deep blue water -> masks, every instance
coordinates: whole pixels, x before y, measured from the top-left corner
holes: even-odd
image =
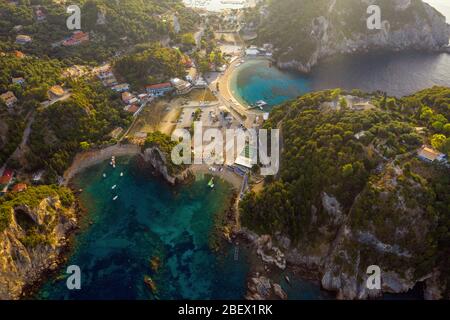
[[[74,181],[75,187],[83,189],[81,200],[88,212],[84,219],[86,226],[76,238],[74,248],[66,265],[62,266],[58,274],[46,282],[37,295],[37,299],[129,299],[241,299],[245,296],[247,277],[249,273],[249,251],[244,247],[240,248],[238,261],[234,261],[234,245],[217,252],[211,249],[209,240],[214,228],[214,216],[227,206],[231,192],[230,186],[224,182],[216,181],[216,187],[212,192],[207,185],[209,178],[200,177],[190,185],[174,188],[159,180],[145,174],[129,159],[120,159],[115,171],[106,163],[92,167],[76,177]],[[328,299],[333,296],[320,290],[318,285],[290,276],[293,284],[287,285],[281,272],[277,279],[292,299]],[[81,270],[81,291],[68,291],[66,284],[67,265],[78,265]],[[143,282],[145,276],[151,276],[158,288],[156,296]],[[153,273],[149,261],[156,256],[161,260],[160,271]],[[116,201],[111,201],[115,195],[120,195]],[[108,176],[103,178],[103,172]],[[116,184],[117,189],[111,189]]]
[[[249,104],[253,104],[257,101],[262,99],[269,103],[271,107],[311,91],[335,88],[341,88],[349,90],[358,89],[368,92],[379,90],[384,91],[393,96],[404,96],[435,85],[450,86],[450,54],[444,53],[438,54],[432,53],[404,52],[402,53],[378,53],[336,57],[322,62],[307,75],[293,72],[282,71],[275,67],[270,68],[268,60],[260,59],[250,60],[238,67],[231,79],[231,89],[235,92],[238,99]]]
[[[206,179],[200,179],[191,185],[175,189],[156,179],[144,175],[133,165],[122,162],[115,170],[104,164],[93,167],[77,177],[75,183],[77,187],[84,189],[81,199],[88,211],[93,223],[77,237],[74,251],[69,260],[67,265],[78,265],[82,272],[82,289],[78,291],[67,291],[66,280],[63,276],[67,266],[63,266],[60,277],[48,281],[39,293],[39,298],[50,299],[151,299],[156,298],[142,281],[147,274],[152,277],[158,287],[157,297],[162,299],[238,299],[244,296],[248,266],[245,250],[241,250],[239,261],[234,261],[231,247],[224,252],[216,253],[210,249],[209,240],[214,225],[214,214],[223,209],[227,203],[231,188],[224,183],[218,183],[216,189],[212,191],[208,188]],[[153,273],[150,267],[150,259],[155,256],[161,257],[161,267],[159,272]],[[120,196],[115,202],[111,199],[116,195]],[[107,178],[102,177],[103,172],[107,172]],[[114,185],[118,185],[115,190],[110,189]],[[124,176],[120,178],[120,172],[124,172]]]

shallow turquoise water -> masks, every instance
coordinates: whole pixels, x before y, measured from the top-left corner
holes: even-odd
[[[261,100],[266,101],[271,107],[292,99],[304,93],[311,91],[310,87],[310,83],[308,79],[300,77],[297,73],[282,71],[275,67],[270,67],[268,61],[263,59],[254,59],[246,62],[235,70],[231,78],[230,88],[238,99],[247,104],[252,105]]]
[[[234,261],[234,245],[217,252],[210,250],[209,238],[214,227],[214,215],[226,207],[231,191],[229,185],[216,180],[216,188],[213,192],[207,186],[209,178],[199,177],[195,183],[175,188],[146,174],[135,166],[134,161],[121,158],[115,171],[106,163],[92,167],[74,179],[75,186],[84,190],[80,198],[88,213],[83,220],[88,226],[76,237],[75,246],[67,262],[54,277],[45,282],[35,298],[55,300],[85,300],[114,299],[136,300],[159,299],[169,300],[182,299],[242,299],[246,292],[246,281],[249,274],[249,252],[244,246],[240,247],[238,260]],[[322,291],[318,284],[295,277],[289,270],[273,274],[273,280],[281,285],[291,300],[308,300],[333,299],[333,294]],[[66,284],[66,271],[68,265],[78,265],[81,270],[81,290],[68,290]],[[155,296],[143,282],[144,276],[151,276],[159,289]],[[150,258],[159,256],[162,262],[159,272],[153,273],[150,267]],[[418,294],[408,295],[391,295],[386,299],[402,299],[417,298]],[[111,201],[115,195],[120,195],[116,201]],[[285,279],[286,274],[291,279],[289,284]],[[103,173],[107,174],[106,178],[102,177]],[[120,171],[125,175],[120,177]]]
[[[79,188],[83,188],[82,201],[87,208],[93,223],[77,237],[75,249],[67,265],[78,265],[82,272],[82,289],[78,291],[68,291],[64,279],[47,281],[37,297],[45,299],[151,299],[155,298],[143,282],[144,275],[151,275],[158,287],[158,299],[238,299],[244,296],[248,267],[244,249],[238,261],[234,261],[232,247],[228,252],[217,254],[210,250],[208,240],[213,228],[214,214],[226,206],[230,190],[226,183],[217,183],[217,188],[212,191],[207,187],[207,179],[201,179],[190,185],[175,189],[156,179],[144,175],[134,166],[122,161],[115,170],[104,164],[93,167],[77,177],[75,183]],[[161,271],[153,275],[148,261],[154,256],[159,256],[162,262]],[[111,200],[115,195],[120,195],[116,202]],[[107,178],[102,178],[103,172],[107,172]],[[118,185],[115,190],[110,189],[114,185]],[[60,271],[64,274],[67,266]],[[124,176],[120,178],[120,172],[124,172]]]

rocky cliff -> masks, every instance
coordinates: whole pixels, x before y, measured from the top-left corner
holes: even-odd
[[[32,204],[23,204],[19,201],[12,204],[2,203],[2,210],[7,209],[10,216],[9,224],[0,234],[0,300],[19,299],[25,286],[30,285],[39,280],[43,273],[57,267],[63,249],[67,246],[69,232],[77,226],[77,219],[73,206],[60,198],[56,193],[39,199],[34,199]]]
[[[184,167],[179,167],[175,166],[168,162],[166,154],[157,146],[153,146],[144,149],[141,155],[144,161],[148,164],[150,164],[157,174],[162,176],[169,184],[175,185],[184,181],[189,178],[190,174],[189,170],[184,170]]]
[[[268,15],[263,21],[259,31],[261,43],[271,42],[275,47],[275,56],[279,67],[295,69],[304,72],[309,72],[321,59],[338,54],[347,54],[377,50],[401,51],[406,50],[423,50],[432,51],[441,50],[449,43],[450,29],[445,21],[445,17],[429,5],[419,0],[324,0],[311,2],[307,0],[282,0],[271,2]],[[381,10],[381,29],[368,30],[367,19],[372,15],[367,13],[367,8],[371,5],[378,5]]]
[[[442,112],[443,119],[447,117],[446,108],[440,108],[448,102],[447,88],[432,88],[403,99],[393,100],[380,95],[339,96],[340,89],[308,94],[273,111],[268,125],[275,127],[282,123],[284,144],[279,179],[267,182],[262,191],[248,193],[240,203],[242,225],[261,236],[243,230],[243,235],[254,244],[257,253],[264,264],[282,269],[287,265],[299,267],[305,274],[319,280],[325,289],[336,292],[340,299],[363,299],[379,297],[384,293],[405,293],[419,284],[424,287],[424,297],[428,299],[448,299],[450,292],[448,259],[450,234],[448,212],[450,200],[450,174],[446,163],[431,163],[417,158],[417,151],[436,136],[426,132],[418,133],[416,125],[427,123],[420,119],[420,107],[425,100],[437,113]],[[369,266],[380,267],[381,289],[373,289],[367,284]]]

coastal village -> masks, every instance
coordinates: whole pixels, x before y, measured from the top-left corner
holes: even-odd
[[[274,57],[277,49],[270,43],[256,44],[257,26],[245,21],[245,9],[231,9],[214,12],[203,10],[201,1],[195,12],[202,18],[193,36],[194,42],[190,48],[184,48],[182,43],[175,43],[169,39],[160,39],[158,45],[175,51],[179,54],[184,70],[184,76],[159,79],[151,74],[143,87],[130,82],[117,67],[117,59],[131,52],[131,48],[118,49],[115,56],[97,65],[77,63],[66,67],[57,83],[50,86],[41,96],[41,100],[34,110],[22,112],[22,99],[11,90],[0,92],[0,100],[5,106],[4,115],[20,115],[22,123],[21,141],[7,159],[0,166],[0,197],[23,192],[32,186],[43,185],[47,172],[46,168],[36,168],[31,174],[20,167],[29,148],[29,138],[36,119],[36,112],[48,110],[58,103],[77,98],[68,83],[80,79],[93,83],[98,83],[117,99],[119,111],[125,113],[130,120],[127,126],[114,124],[113,129],[108,135],[105,143],[97,145],[81,144],[77,154],[66,171],[55,178],[58,186],[68,186],[72,178],[86,168],[106,160],[114,171],[119,157],[141,154],[147,140],[152,134],[159,133],[169,137],[178,129],[185,129],[193,133],[195,122],[201,122],[204,131],[210,128],[219,129],[225,137],[228,129],[239,130],[261,129],[270,118],[271,105],[262,99],[251,105],[244,101],[234,90],[232,85],[239,68],[256,59],[267,61],[271,68],[277,63]],[[231,226],[224,227],[222,232],[225,239],[234,246],[234,261],[239,260],[239,243],[233,242],[235,235],[241,228],[238,206],[246,194],[262,192],[266,181],[252,161],[256,151],[247,144],[242,150],[235,150],[235,157],[214,165],[200,164],[192,165],[187,169],[195,175],[207,176],[207,187],[214,192],[216,179],[222,179],[231,184],[236,194]],[[262,260],[251,275],[248,285],[247,299],[273,298],[288,299],[280,285],[268,279],[273,269],[286,270],[286,256],[273,244],[270,236],[255,237],[257,254]],[[405,158],[416,159],[425,164],[450,168],[448,156],[427,142],[427,128],[416,126],[415,131],[424,144],[401,156]],[[355,96],[337,90],[333,99],[318,106],[320,110],[363,112],[379,108],[372,99]],[[68,50],[80,48],[96,41],[96,34],[76,29],[69,35],[47,45],[56,50]],[[0,52],[1,57],[12,56],[22,59],[32,58],[23,52],[35,41],[20,24],[13,28],[15,45],[23,50]],[[400,157],[390,159],[384,156],[384,141],[377,145],[367,145],[367,150],[385,160],[387,166],[394,166]],[[213,39],[207,39],[219,48],[211,59],[202,59],[206,54],[204,44],[208,28],[212,28]],[[165,23],[169,23],[175,35],[180,29],[177,13],[170,12],[159,16]],[[33,6],[34,20],[44,24],[48,18],[44,7]],[[11,76],[10,83],[15,88],[26,88],[30,80],[25,77]],[[121,196],[116,184],[109,188],[114,192],[110,200],[114,204]],[[152,292],[157,292],[156,283],[149,277],[145,277],[144,282]],[[371,133],[363,130],[352,136],[357,140],[362,140]],[[153,269],[159,269],[159,257],[153,257],[151,263]],[[98,24],[102,25],[107,23],[104,13],[99,13]],[[260,15],[266,15],[267,7],[261,6]],[[225,154],[230,147],[227,143],[224,147]],[[285,275],[284,282],[290,283],[289,277]],[[255,5],[260,1],[253,1],[251,5]],[[85,113],[92,112],[86,108]]]
[[[219,19],[224,22],[215,32],[216,41],[225,58],[224,64],[217,67],[211,66],[213,70],[203,74],[188,53],[183,53],[186,75],[185,79],[173,78],[161,83],[149,83],[142,92],[137,92],[127,83],[119,82],[111,63],[107,62],[97,67],[77,65],[68,68],[64,73],[64,77],[73,79],[94,77],[101,81],[104,86],[120,94],[124,110],[132,115],[134,120],[129,128],[117,127],[110,133],[110,137],[120,143],[125,140],[142,146],[149,133],[159,131],[170,136],[175,129],[190,129],[195,121],[201,121],[204,129],[211,128],[219,128],[225,133],[225,129],[260,129],[268,116],[268,111],[263,111],[267,103],[261,100],[251,107],[238,100],[230,87],[230,83],[234,70],[250,59],[271,59],[274,47],[270,44],[265,44],[261,47],[246,44],[255,38],[255,25],[243,23],[241,10],[227,10],[216,13],[199,9],[204,22],[211,18]],[[40,171],[28,177],[8,167],[5,162],[0,169],[0,189],[2,193],[21,190],[28,184],[38,183],[44,172]],[[224,168],[239,177],[244,182],[248,181],[246,177],[252,168],[249,164],[249,153],[242,149],[234,161],[229,159],[223,168],[208,168],[211,173],[222,172]],[[71,97],[71,92],[61,85],[52,86],[48,92],[48,100],[41,103],[44,108]],[[91,40],[88,32],[74,31],[72,36],[52,44],[52,47],[65,46],[79,46]],[[446,156],[429,146],[424,146],[417,151],[417,156],[424,161],[445,161]],[[0,94],[0,98],[7,107],[9,112],[13,112],[16,105],[21,103],[11,90]],[[24,28],[18,24],[14,29],[18,34],[15,42],[24,47],[34,40],[29,36],[19,32]],[[46,16],[41,6],[35,6],[35,14],[38,21],[45,22]],[[199,49],[205,26],[201,25],[195,36],[196,45]],[[11,78],[11,83],[26,87],[26,78]],[[239,188],[243,194],[249,187],[245,183]],[[11,54],[21,57],[25,56],[22,52],[16,51]],[[366,110],[364,106],[354,106],[360,110]],[[64,182],[64,177],[60,177],[60,182]],[[260,13],[265,14],[263,6]]]

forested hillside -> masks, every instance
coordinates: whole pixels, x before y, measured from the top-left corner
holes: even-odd
[[[263,191],[247,195],[241,204],[242,219],[244,224],[251,229],[263,233],[287,235],[305,256],[318,256],[323,263],[319,268],[324,273],[323,285],[351,296],[361,294],[362,288],[352,290],[355,280],[349,274],[363,274],[362,267],[354,264],[358,261],[363,265],[375,257],[376,262],[386,271],[396,272],[401,282],[412,283],[429,274],[437,267],[441,272],[441,284],[445,285],[449,279],[450,217],[450,179],[449,168],[442,164],[433,164],[417,159],[417,151],[422,144],[432,145],[441,151],[450,154],[450,133],[444,133],[450,121],[448,112],[450,100],[449,89],[436,87],[402,99],[387,98],[383,95],[366,95],[356,92],[361,98],[369,101],[372,107],[365,110],[353,110],[338,98],[339,90],[308,94],[275,110],[267,126],[274,127],[281,125],[284,149],[281,156],[282,164],[279,178],[267,180]],[[337,285],[335,274],[342,274],[343,287]],[[387,246],[393,250],[380,249],[380,244]],[[346,230],[343,236],[338,230]]]
[[[278,61],[280,66],[294,68],[303,71],[308,71],[322,58],[338,53],[351,53],[372,50],[404,50],[408,49],[431,50],[436,50],[448,44],[450,30],[445,21],[445,17],[430,6],[419,0],[404,1],[400,0],[378,0],[372,1],[350,0],[278,0],[269,2],[266,13],[260,17],[260,25],[258,31],[258,42],[263,43],[271,43],[276,47],[275,57]],[[367,26],[367,7],[372,4],[378,5],[381,10],[381,18],[382,26],[381,30],[369,30]],[[254,21],[254,14],[248,16]]]
[[[163,47],[157,44],[150,44],[152,45],[139,46],[131,53],[117,60],[115,64],[115,68],[126,81],[135,87],[144,87],[145,85],[158,83],[167,81],[168,79],[176,77],[183,78],[185,75],[185,67],[182,62],[183,55],[179,50],[170,48]]]
[[[19,0],[17,6],[10,4],[5,1],[0,2],[0,50],[5,50],[13,48],[22,50],[26,53],[42,56],[47,55],[54,58],[69,59],[72,63],[101,62],[121,51],[128,46],[132,46],[137,43],[162,40],[169,37],[175,38],[173,18],[176,14],[180,27],[180,34],[190,32],[194,29],[196,14],[182,5],[181,0],[131,0],[121,1],[99,0],[79,0],[71,1],[69,5],[79,5],[81,9],[81,31],[90,33],[90,41],[81,45],[70,47],[61,46],[61,41],[70,36],[72,32],[66,28],[66,19],[71,15],[66,12],[68,4],[63,5],[51,0]],[[23,34],[32,37],[33,41],[25,45],[18,45],[14,43],[18,34]],[[38,7],[45,15],[45,20],[39,22],[35,14]],[[17,26],[21,26],[18,31],[13,28]]]
[[[82,150],[108,143],[112,139],[107,135],[118,126],[125,128],[131,123],[131,116],[124,111],[118,95],[103,87],[100,82],[92,82],[78,81],[71,84],[72,92],[70,99],[55,103],[47,108],[39,108],[32,130],[29,142],[30,151],[27,155],[28,169],[29,171],[45,168],[49,170],[50,176],[54,179],[57,174],[61,175],[67,169],[76,153]]]

